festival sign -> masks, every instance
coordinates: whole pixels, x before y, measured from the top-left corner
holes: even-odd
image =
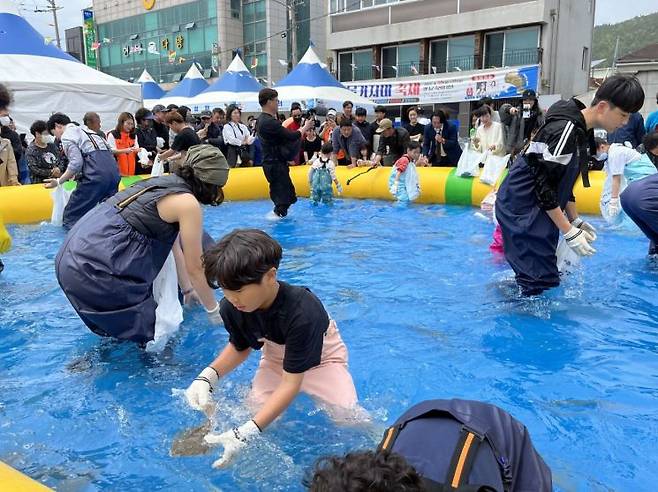
[[[93,47],[96,43],[96,36],[93,13],[93,10],[87,9],[83,9],[83,35],[85,51],[85,63],[92,68],[98,69],[96,48]]]
[[[382,79],[375,81],[353,82],[345,83],[346,87],[357,94],[370,99],[377,104],[389,105],[421,103],[449,103],[476,100],[486,96],[496,99],[520,97],[525,89],[538,90],[539,80],[539,65],[525,66],[491,70],[483,70],[467,74],[449,74],[441,77],[429,76],[425,78],[408,81],[391,79]]]

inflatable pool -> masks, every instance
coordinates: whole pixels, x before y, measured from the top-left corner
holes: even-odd
[[[432,203],[479,206],[480,202],[491,190],[491,186],[481,183],[478,178],[462,178],[455,175],[455,168],[418,168],[421,193],[417,203]],[[52,208],[51,192],[40,185],[29,185],[18,187],[0,187],[0,208],[7,224],[25,224],[49,220]],[[390,168],[384,167],[372,170],[362,176],[356,177],[359,173],[365,173],[366,168],[349,169],[340,166],[336,171],[344,190],[343,196],[348,198],[392,200],[388,188]],[[230,171],[229,181],[224,189],[226,199],[233,201],[263,199],[269,197],[268,184],[260,167],[234,169]],[[574,190],[579,212],[599,215],[599,199],[605,177],[601,171],[590,172],[591,188],[584,188],[580,179]],[[308,166],[291,167],[291,177],[299,196],[309,196]],[[142,177],[123,177],[120,189],[133,183]],[[76,183],[67,183],[66,187],[73,188]],[[345,184],[349,178],[355,178],[349,185]]]

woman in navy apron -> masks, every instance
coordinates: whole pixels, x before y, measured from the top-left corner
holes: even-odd
[[[219,323],[219,306],[206,280],[201,261],[202,249],[203,220],[201,204],[217,205],[223,201],[222,188],[228,177],[228,164],[219,150],[209,144],[190,147],[185,164],[173,175],[157,177],[141,181],[106,200],[82,218],[70,231],[56,258],[56,276],[66,296],[84,323],[96,334],[144,344],[154,338],[155,312],[157,306],[153,297],[153,284],[179,234],[187,271],[196,294],[205,308],[211,321]]]
[[[70,179],[75,178],[77,185],[69,200],[63,212],[63,225],[65,229],[69,229],[81,218],[99,203],[114,195],[118,190],[120,177],[116,161],[109,146],[103,137],[85,126],[77,126],[71,123],[69,118],[65,114],[57,113],[50,117],[47,128],[57,137],[61,139],[65,154],[69,162],[67,169],[59,179],[46,179],[44,186],[48,188],[53,188]]]

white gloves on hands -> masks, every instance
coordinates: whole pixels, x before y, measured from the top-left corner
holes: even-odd
[[[215,445],[220,444],[224,447],[224,451],[221,457],[212,464],[213,468],[225,467],[256,437],[260,435],[261,431],[257,425],[253,420],[249,421],[237,428],[232,429],[221,434],[217,434],[211,433],[206,435],[204,439],[208,444]]]
[[[572,225],[571,229],[564,235],[567,245],[576,253],[580,256],[590,256],[597,252],[590,244],[595,238],[592,237],[590,233],[585,230]]]
[[[211,394],[219,380],[219,373],[213,368],[209,366],[202,371],[185,391],[185,396],[188,404],[195,410],[204,411],[212,402]]]
[[[341,194],[343,193],[343,189],[341,184],[340,183],[336,183],[336,188],[339,194]]]
[[[616,198],[611,198],[609,202],[608,203],[608,213],[611,217],[615,217],[619,215],[621,211],[620,199],[618,197]]]
[[[215,325],[219,325],[223,323],[223,321],[220,314],[220,306],[218,302],[215,307],[211,310],[206,310],[207,315],[209,320],[211,324]]]
[[[595,228],[590,224],[584,221],[579,217],[570,222],[572,226],[580,229],[588,233],[589,235],[588,241],[591,242],[595,241],[597,238],[597,232]]]
[[[394,182],[391,186],[389,190],[392,195],[397,195],[398,189],[398,182]]]

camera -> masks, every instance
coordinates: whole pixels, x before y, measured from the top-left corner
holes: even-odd
[[[303,112],[303,116],[306,120],[313,119],[315,127],[318,128],[321,126],[321,123],[317,116],[326,117],[327,113],[327,107],[319,107],[315,108],[308,109],[304,114]]]

